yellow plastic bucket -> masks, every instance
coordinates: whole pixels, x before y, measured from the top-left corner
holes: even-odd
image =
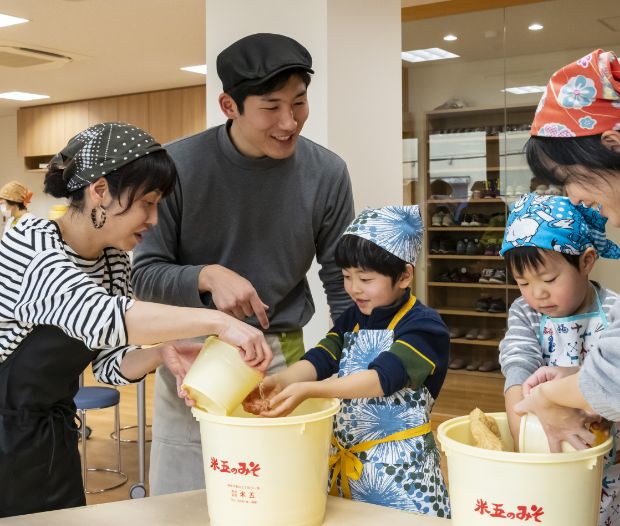
[[[231,416],[216,415],[192,408],[193,414],[200,424],[209,517],[211,526],[317,526],[323,523],[327,494],[328,462],[334,414],[339,410],[339,399],[310,399],[305,401],[289,416],[277,418],[261,418],[245,413],[240,406]]]
[[[505,451],[494,451],[473,447],[468,415],[443,422],[438,428],[438,437],[447,459],[453,526],[492,526],[524,524],[540,524],[552,526],[596,526],[598,521],[602,481],[603,457],[612,447],[611,437],[599,445],[586,450],[560,453],[517,453]],[[513,445],[505,413],[492,413],[501,432],[504,448],[512,451]]]
[[[259,384],[263,377],[263,373],[247,365],[240,356],[237,348],[220,340],[216,337],[212,336],[206,339],[203,347],[184,379],[183,387],[199,408],[210,413],[222,415],[230,414],[255,387]]]

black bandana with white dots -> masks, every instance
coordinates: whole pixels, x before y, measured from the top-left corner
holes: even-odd
[[[112,122],[107,122],[95,125],[79,133],[70,140],[65,148],[54,157],[50,163],[64,167],[63,178],[70,193],[90,184],[123,166],[128,164],[145,155],[164,149],[152,136],[145,131],[131,124]]]

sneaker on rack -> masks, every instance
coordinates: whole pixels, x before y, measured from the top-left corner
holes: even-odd
[[[487,328],[482,328],[478,333],[476,337],[476,339],[481,340],[487,340],[492,339],[493,335],[491,331]]]
[[[471,340],[477,339],[478,335],[478,329],[476,328],[472,328],[466,334],[464,339]]]
[[[495,272],[496,271],[492,268],[483,268],[479,279],[478,282],[484,284],[486,284],[490,283],[490,278],[492,278]]]
[[[468,255],[472,256],[477,254],[478,250],[478,245],[479,241],[476,237],[475,239],[471,240],[468,241],[466,247],[465,254]]]
[[[442,255],[453,254],[455,253],[455,247],[453,241],[449,239],[445,238],[441,238],[439,242],[438,252],[437,253]]]
[[[456,246],[456,254],[459,255],[465,255],[466,253],[466,249],[468,241],[468,239],[466,238],[461,240],[457,241]]]
[[[469,226],[475,227],[476,226],[483,226],[483,225],[478,214],[473,214],[469,222]]]
[[[505,225],[505,215],[502,213],[497,213],[492,216],[489,221],[488,226],[493,227],[504,227]]]
[[[475,310],[478,312],[488,312],[489,310],[490,304],[489,300],[485,298],[480,298],[482,299],[477,300],[475,306]]]
[[[484,255],[487,256],[493,256],[495,252],[495,245],[496,247],[495,239],[488,239],[488,243],[484,251]]]
[[[464,336],[466,331],[461,327],[456,327],[454,326],[449,328],[449,335],[451,339],[458,338]]]
[[[489,281],[487,282],[494,284],[506,284],[506,273],[504,269],[495,269],[493,275],[489,277]]]
[[[431,225],[434,226],[442,226],[442,221],[443,217],[446,213],[442,211],[436,211],[432,216],[431,221]]]
[[[464,214],[463,218],[460,224],[462,225],[460,226],[471,226],[471,221],[472,217],[471,214]]]
[[[430,254],[438,254],[439,252],[439,244],[440,246],[439,240],[436,238],[431,240],[429,250]]]
[[[506,305],[503,299],[499,298],[492,298],[489,303],[489,305],[488,312],[493,313],[505,313],[506,311]]]
[[[441,226],[449,227],[454,226],[456,225],[455,221],[450,213],[446,213],[442,218]]]

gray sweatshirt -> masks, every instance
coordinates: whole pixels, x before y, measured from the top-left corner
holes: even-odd
[[[540,322],[543,316],[527,304],[523,297],[519,297],[511,305],[508,318],[508,329],[499,347],[501,369],[506,379],[505,384],[505,391],[512,386],[521,384],[540,367],[545,365],[541,345],[539,341]],[[618,296],[615,292],[595,285],[603,311],[607,317],[609,324],[611,312],[615,307]],[[608,333],[611,327],[600,336],[599,344]],[[585,367],[591,352],[586,358],[582,367],[582,372]],[[618,366],[620,366],[620,352],[618,352]],[[620,396],[617,405],[620,410]],[[620,382],[618,389],[620,392]]]
[[[159,204],[158,225],[149,230],[134,251],[132,282],[135,295],[140,299],[182,306],[214,308],[210,294],[198,294],[198,274],[205,265],[218,264],[236,272],[250,281],[269,308],[270,332],[297,330],[305,325],[314,313],[314,306],[306,276],[315,255],[321,267],[319,274],[325,290],[332,317],[337,317],[351,303],[344,289],[341,271],[334,262],[334,249],[338,238],[354,217],[351,185],[345,162],[334,153],[307,139],[299,136],[295,154],[288,159],[248,158],[237,152],[229,137],[225,124],[171,143],[166,147],[177,167],[179,178],[175,191]],[[255,316],[245,320],[258,327]]]

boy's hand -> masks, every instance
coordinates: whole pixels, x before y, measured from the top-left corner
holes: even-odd
[[[523,395],[528,396],[533,388],[543,383],[557,379],[563,378],[575,374],[579,371],[579,367],[544,366],[538,369],[537,371],[527,378],[523,385]]]
[[[260,416],[269,417],[276,417],[285,416],[289,414],[301,403],[312,396],[312,388],[318,382],[300,382],[290,384],[279,393],[269,400],[269,409],[260,413]]]
[[[242,405],[245,411],[249,413],[261,416],[261,413],[269,409],[269,400],[283,389],[281,389],[279,378],[277,374],[275,374],[264,378],[260,386],[255,388],[242,402]]]

